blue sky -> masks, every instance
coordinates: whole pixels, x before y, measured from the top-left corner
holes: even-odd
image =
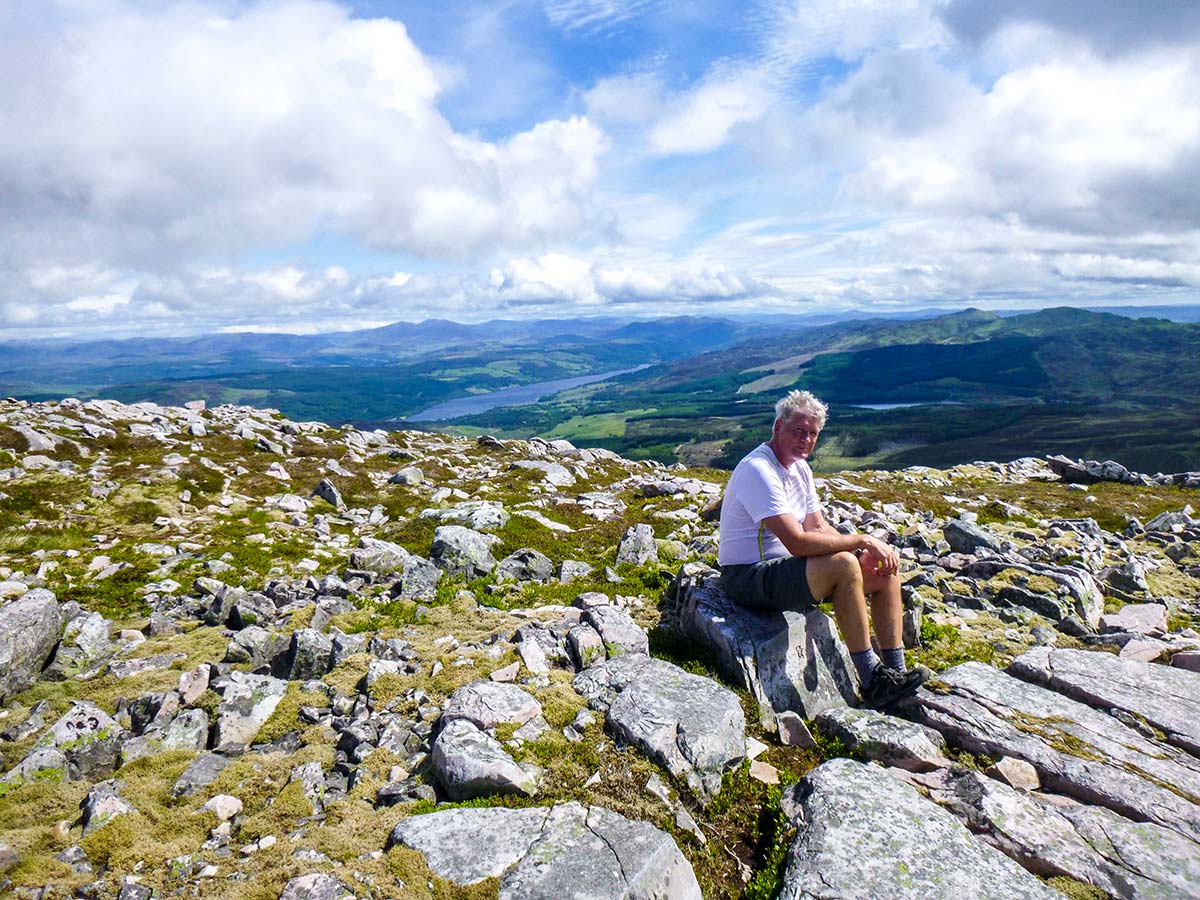
[[[1196,303],[1200,276],[1200,4],[1173,2],[986,0],[693,0],[523,0],[431,3],[412,0],[44,0],[0,6],[0,330],[4,338],[259,330],[320,331],[428,318],[820,312],[827,310]]]

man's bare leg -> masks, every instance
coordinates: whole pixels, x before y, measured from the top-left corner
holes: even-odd
[[[862,575],[864,591],[870,595],[871,622],[880,648],[887,649],[901,647],[903,643],[903,614],[901,590],[901,582],[898,574],[888,575],[880,575],[863,571]]]
[[[850,552],[839,552],[830,555],[807,557],[806,574],[813,597],[820,599],[831,596],[836,620],[843,639],[851,653],[856,653],[869,649],[871,645],[863,576],[857,557]]]

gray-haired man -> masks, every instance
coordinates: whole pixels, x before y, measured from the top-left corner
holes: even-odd
[[[778,402],[771,440],[758,446],[737,464],[726,489],[721,509],[719,562],[722,569],[721,584],[737,604],[762,611],[801,610],[815,606],[819,599],[831,597],[837,622],[860,678],[863,704],[878,710],[915,691],[931,674],[924,668],[906,671],[902,641],[902,610],[898,555],[890,545],[866,534],[843,534],[824,521],[807,461],[827,417],[827,406],[807,391],[793,391]],[[874,625],[881,655],[872,650],[870,625]],[[870,594],[870,621],[866,597]]]

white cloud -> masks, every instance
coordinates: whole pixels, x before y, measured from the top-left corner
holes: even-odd
[[[673,99],[662,118],[654,125],[649,137],[649,146],[653,152],[661,154],[697,154],[714,150],[726,143],[737,125],[759,120],[769,107],[771,93],[759,74],[752,69],[727,73],[718,71],[696,87]]]
[[[352,19],[343,7],[317,0],[252,3],[224,16],[193,4],[110,4],[104,16],[71,18],[74,6],[50,2],[23,10],[22,54],[0,56],[0,194],[7,212],[0,234],[14,256],[72,261],[101,255],[112,264],[159,266],[166,260],[228,255],[248,245],[300,243],[322,230],[390,249],[449,259],[504,246],[534,246],[584,226],[597,158],[607,146],[603,133],[586,119],[547,121],[496,143],[455,132],[437,109],[438,75],[398,21]]]

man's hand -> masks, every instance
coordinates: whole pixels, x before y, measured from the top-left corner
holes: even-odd
[[[899,556],[894,548],[870,535],[861,535],[863,543],[860,564],[864,573],[889,576],[896,574],[899,570]]]

